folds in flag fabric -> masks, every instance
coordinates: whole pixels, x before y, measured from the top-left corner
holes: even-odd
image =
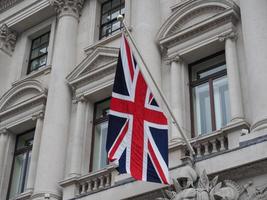
[[[162,111],[159,107],[154,97],[144,79],[133,55],[127,40],[123,34],[122,38],[114,84],[110,106],[109,123],[106,147],[109,161],[119,163],[119,173],[127,173],[137,180],[162,183],[167,185],[169,182],[168,163],[168,128],[167,119]]]

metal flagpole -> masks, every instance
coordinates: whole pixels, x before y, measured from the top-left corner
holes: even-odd
[[[167,100],[163,94],[162,90],[160,88],[157,84],[152,75],[142,56],[138,50],[136,43],[134,40],[134,39],[130,32],[125,23],[124,18],[122,15],[118,15],[117,19],[121,22],[124,28],[124,32],[128,35],[130,40],[134,47],[142,63],[142,65],[139,65],[140,71],[141,69],[142,74],[144,74],[144,70],[148,74],[150,79],[151,79],[153,84],[157,91],[156,91],[161,98],[174,122],[178,130],[181,134],[188,148],[192,155],[195,155],[195,152],[193,148],[185,134],[183,132],[176,118],[171,109],[170,105],[169,105]],[[144,65],[144,68],[143,67]]]

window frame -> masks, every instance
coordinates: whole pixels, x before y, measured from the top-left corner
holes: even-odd
[[[95,138],[95,128],[97,125],[108,121],[108,114],[103,117],[96,119],[97,109],[97,105],[102,103],[111,99],[111,97],[109,97],[102,100],[98,101],[94,103],[94,108],[93,121],[92,132],[91,149],[90,157],[89,172],[93,172],[93,164],[94,160],[93,158],[94,154]],[[104,111],[108,110],[109,108],[110,107],[106,108],[105,107]],[[108,165],[108,158],[106,158],[106,162]]]
[[[123,7],[125,9],[126,2],[125,1],[125,0],[120,0],[120,4],[117,6],[113,8],[112,9],[112,4],[113,0],[108,0],[101,3],[100,7],[100,17],[99,34],[99,40],[100,40],[107,37],[111,35],[115,32],[119,30],[121,30],[122,26],[121,22],[120,24],[120,28],[113,30],[111,26],[111,32],[108,34],[102,35],[102,31],[104,27],[109,25],[110,24],[112,26],[114,22],[119,21],[115,18],[109,21],[102,24],[103,15],[109,13],[109,17],[110,16],[112,15],[112,11],[117,10],[115,9],[120,8],[120,14]],[[111,4],[111,8],[105,12],[103,12],[103,7],[109,3]],[[122,1],[124,1],[123,4]]]
[[[27,71],[27,74],[29,74],[47,65],[48,55],[48,51],[50,40],[51,34],[51,30],[50,30],[38,36],[31,40],[31,45],[29,53],[29,59]],[[33,50],[34,50],[40,47],[41,45],[33,49],[33,45],[34,41],[38,40],[39,39],[43,36],[45,35],[48,34],[48,41],[45,43],[43,44],[47,44],[47,49],[46,53],[43,54],[38,56],[33,59],[31,59],[31,57]],[[38,60],[42,57],[45,56],[46,56],[46,62],[45,64],[40,66],[40,64],[37,69],[31,70],[31,64],[34,60]]]
[[[201,85],[205,83],[208,83],[209,87],[210,105],[211,116],[211,120],[212,132],[217,130],[216,127],[216,116],[215,107],[214,92],[213,81],[217,79],[222,77],[227,76],[227,68],[220,71],[198,80],[193,81],[192,78],[192,68],[196,65],[221,55],[225,54],[225,50],[223,50],[204,58],[190,64],[189,65],[189,84],[190,104],[190,109],[191,129],[191,134],[192,138],[202,135],[208,134],[210,133],[200,134],[196,133],[195,126],[195,121],[194,104],[193,89],[197,86]],[[201,73],[215,68],[225,64],[226,66],[226,60],[213,65],[212,65],[206,69],[197,71]]]
[[[23,133],[16,136],[15,148],[12,161],[11,173],[10,174],[8,186],[8,190],[6,199],[9,200],[10,198],[10,196],[12,181],[14,171],[15,157],[22,154],[26,153],[26,158],[25,163],[26,161],[26,166],[23,172],[22,189],[19,194],[21,194],[25,191],[27,184],[26,182],[25,184],[26,179],[27,169],[29,169],[30,165],[30,162],[28,167],[29,155],[32,150],[33,146],[33,144],[29,146],[21,148],[22,149],[17,150],[18,143],[19,141],[19,137],[23,136],[24,135],[28,134],[32,132],[33,134],[32,140],[34,141],[34,139],[35,129],[30,129],[30,130],[23,132]]]

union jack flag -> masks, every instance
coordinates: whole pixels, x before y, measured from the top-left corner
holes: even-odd
[[[158,105],[153,95],[147,85],[142,75],[133,55],[128,42],[123,34],[118,61],[110,106],[109,123],[106,147],[109,161],[119,163],[119,173],[127,173],[137,180],[162,183],[167,185],[169,182],[168,163],[168,128],[167,119]]]

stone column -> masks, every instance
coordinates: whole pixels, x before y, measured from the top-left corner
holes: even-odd
[[[255,1],[247,0],[241,0],[240,3],[242,22],[242,27],[244,38],[245,51],[246,55],[248,78],[247,82],[249,86],[249,95],[251,104],[252,120],[252,125],[251,129],[255,131],[267,128],[267,95],[266,91],[267,79],[267,67],[266,69],[267,61],[267,22],[266,24],[267,14],[266,10],[267,8],[267,0],[259,0]]]
[[[237,57],[237,50],[236,45],[237,35],[234,31],[229,33],[218,36],[220,41],[225,41],[225,53],[226,57],[227,73],[228,80],[229,94],[230,101],[231,115],[231,122],[236,122],[236,121],[244,119],[244,115],[243,110],[241,87],[239,69]]]
[[[31,161],[30,165],[29,172],[28,180],[26,190],[31,191],[33,191],[36,177],[37,167],[39,155],[39,152],[41,140],[43,128],[43,119],[44,115],[43,112],[39,112],[41,113],[32,116],[32,120],[35,121],[36,119],[36,125],[35,129],[33,145],[32,150]]]
[[[45,196],[50,196],[50,200],[61,199],[61,188],[58,183],[60,181],[64,178],[67,145],[69,121],[70,123],[71,104],[72,100],[71,93],[66,81],[66,77],[76,65],[76,57],[77,35],[79,17],[83,4],[83,0],[55,0],[50,2],[55,8],[58,14],[58,20],[55,40],[55,44],[51,75],[48,95],[44,121],[43,131],[39,155],[36,179],[34,191],[33,199],[43,198]]]
[[[82,175],[81,174],[82,157],[84,138],[84,131],[86,108],[86,104],[84,96],[82,96],[78,99],[76,117],[75,128],[73,132],[72,131],[71,140],[73,141],[71,147],[71,156],[69,166],[70,166],[69,177]]]
[[[139,50],[147,64],[154,78],[161,88],[161,56],[155,40],[156,35],[160,27],[161,16],[160,15],[160,0],[131,0],[132,5],[131,7],[133,15],[134,16],[131,21],[133,29],[132,28],[132,33],[137,44]]]
[[[178,56],[177,56],[170,60],[170,64],[171,70],[170,69],[171,83],[171,104],[173,111],[174,115],[175,115],[180,127],[182,127],[183,121],[183,108],[182,110],[183,104],[183,100],[184,94],[182,94],[183,89],[182,76],[182,70],[183,64],[182,59]],[[173,139],[181,137],[181,135],[178,130],[175,124],[173,124],[172,127],[172,132],[171,139]]]

